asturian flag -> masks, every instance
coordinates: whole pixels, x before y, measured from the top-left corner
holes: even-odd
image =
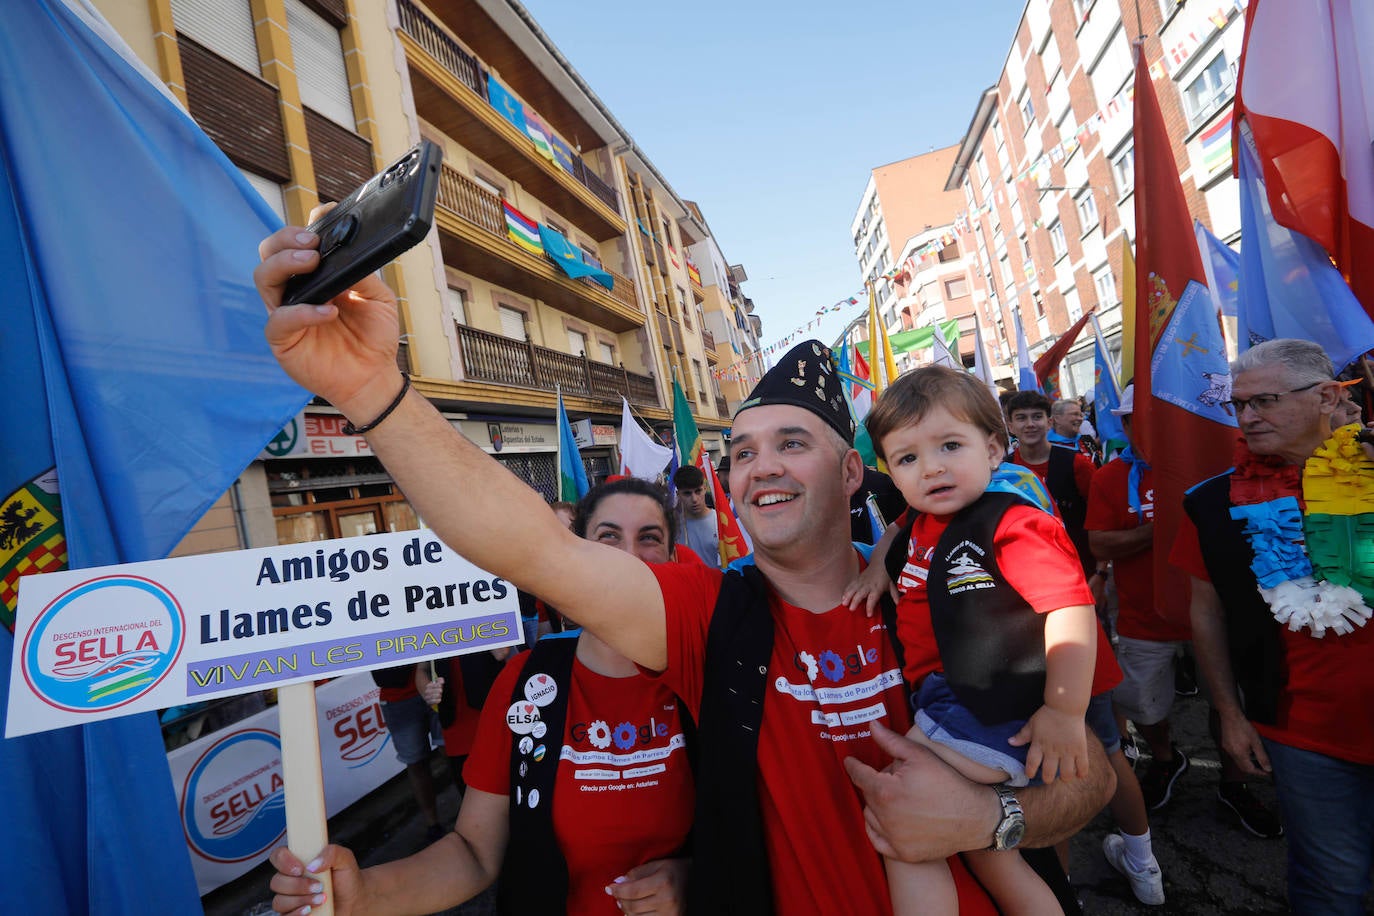
[[[556,420],[558,431],[558,468],[559,472],[558,501],[576,502],[589,491],[590,487],[579,449],[565,410],[560,388],[557,392]]]
[[[0,272],[6,284],[5,324],[0,343],[6,397],[0,400],[0,609],[0,658],[12,656],[16,588],[27,575],[164,558],[309,399],[274,360],[263,337],[264,307],[251,282],[259,241],[280,226],[280,219],[89,3],[29,0],[5,5],[0,38]],[[0,769],[6,785],[0,835],[10,854],[0,857],[0,913],[182,914],[202,910],[156,717],[145,713],[0,741]],[[10,664],[0,665],[0,719],[9,702]]]
[[[1238,148],[1243,248],[1239,257],[1240,276],[1238,324],[1239,347],[1242,352],[1258,343],[1274,338],[1298,338],[1314,341],[1325,349],[1338,371],[1374,347],[1374,324],[1321,246],[1308,237],[1279,225],[1272,216],[1258,159],[1253,148],[1247,124],[1242,124]]]
[[[1250,0],[1234,110],[1237,122],[1243,118],[1250,126],[1274,219],[1280,224],[1308,236],[1320,244],[1343,273],[1366,312],[1374,313],[1374,115],[1374,5],[1365,0]]]

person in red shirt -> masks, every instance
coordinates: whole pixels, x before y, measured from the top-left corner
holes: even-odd
[[[849,539],[848,498],[861,480],[862,461],[851,445],[854,430],[828,349],[818,341],[803,341],[764,377],[734,417],[730,493],[755,549],[753,570],[726,573],[694,566],[647,566],[631,556],[566,532],[537,494],[454,428],[417,392],[406,388],[395,367],[398,333],[396,295],[372,275],[326,305],[280,307],[285,282],[317,264],[318,237],[291,226],[264,240],[254,280],[269,313],[264,335],[287,375],[331,403],[360,428],[409,501],[450,547],[476,565],[552,602],[623,655],[662,678],[698,717],[703,767],[725,761],[717,779],[699,779],[698,791],[747,801],[697,809],[715,820],[711,842],[696,842],[692,873],[694,905],[739,910],[744,891],[763,913],[890,912],[880,854],[919,862],[990,846],[997,838],[1045,847],[1074,832],[1106,802],[1111,780],[1101,749],[1089,748],[1089,779],[1022,790],[1018,812],[989,788],[967,780],[926,750],[883,727],[884,719],[905,728],[900,676],[884,631],[842,608],[840,597],[862,562]],[[276,889],[307,902],[310,879],[289,853],[274,852]],[[851,709],[845,693],[810,685],[801,651],[812,655],[867,703]],[[966,911],[991,912],[985,895]],[[332,868],[332,854],[311,865]]]
[[[334,867],[336,912],[435,912],[466,902],[501,876],[500,910],[514,915],[528,910],[529,901],[512,893],[530,882],[550,882],[556,873],[547,862],[509,862],[506,847],[521,838],[511,834],[512,756],[517,747],[521,761],[540,761],[548,754],[558,762],[551,802],[529,790],[519,803],[536,811],[542,800],[566,868],[565,912],[575,916],[629,912],[678,912],[684,897],[687,865],[683,850],[692,822],[694,783],[688,758],[680,701],[667,687],[586,631],[545,636],[545,640],[576,639],[569,682],[563,735],[557,744],[538,731],[507,723],[512,696],[518,694],[529,651],[511,657],[491,687],[474,738],[465,734],[471,753],[464,770],[467,787],[454,831],[414,856],[360,871],[348,851],[330,846],[323,855]],[[592,489],[577,506],[573,532],[655,563],[669,563],[673,551],[671,513],[666,492],[655,484],[629,478]],[[272,879],[278,913],[306,909],[318,900],[289,892],[296,879],[287,872]],[[278,869],[298,867],[279,849],[272,858]],[[426,683],[432,698],[440,696],[443,677]],[[553,701],[556,688],[538,695],[535,702]]]
[[[1007,445],[1000,409],[981,384],[966,374],[935,366],[902,375],[883,395],[866,421],[877,451],[887,462],[894,482],[913,509],[906,563],[898,580],[897,632],[905,654],[904,676],[916,689],[916,727],[907,733],[970,778],[992,785],[1023,786],[1038,773],[1045,783],[1076,778],[1087,762],[1086,717],[1095,674],[1097,628],[1092,596],[1080,572],[1075,549],[1048,505],[1038,506],[1020,494],[991,491]],[[1019,855],[993,851],[964,854],[967,862],[1001,907],[1021,913],[1060,913],[1055,896]],[[958,908],[944,864],[887,862],[895,912],[956,912]],[[888,581],[881,563],[873,563],[868,572],[884,591]],[[1044,698],[1043,706],[1022,700],[1034,689]]]
[[[1251,777],[1273,776],[1288,845],[1288,903],[1296,915],[1363,913],[1374,860],[1374,679],[1374,626],[1369,625],[1371,581],[1370,513],[1338,514],[1367,504],[1360,495],[1374,489],[1374,448],[1358,444],[1349,426],[1333,437],[1331,418],[1342,395],[1329,358],[1317,343],[1277,338],[1245,350],[1232,365],[1231,405],[1242,435],[1233,470],[1198,484],[1184,496],[1185,519],[1170,553],[1170,562],[1191,574],[1191,624],[1197,657],[1221,723],[1221,745]],[[1328,495],[1334,490],[1351,493],[1343,507]]]

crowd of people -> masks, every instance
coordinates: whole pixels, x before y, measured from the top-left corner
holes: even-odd
[[[754,552],[720,569],[704,476],[693,467],[675,474],[676,506],[659,485],[627,477],[595,486],[564,523],[536,493],[458,433],[396,373],[396,297],[375,275],[328,305],[279,307],[285,280],[315,266],[317,239],[289,228],[264,241],[256,281],[268,308],[267,340],[287,373],[356,423],[416,509],[451,548],[521,589],[530,648],[472,674],[455,662],[443,673],[419,665],[383,699],[398,749],[428,747],[428,711],[448,693],[465,788],[457,823],[412,857],[362,870],[347,849],[329,845],[307,864],[283,848],[272,853],[276,912],[306,914],[325,900],[317,875],[331,871],[336,914],[427,913],[454,906],[494,884],[502,913],[1078,913],[1064,867],[1068,840],[1108,805],[1117,826],[1101,850],[1143,904],[1165,903],[1165,878],[1152,851],[1148,814],[1165,806],[1190,761],[1170,738],[1176,667],[1191,647],[1207,689],[1222,769],[1217,795],[1242,829],[1289,844],[1289,902],[1295,913],[1361,913],[1374,849],[1374,721],[1363,695],[1374,686],[1374,643],[1365,602],[1374,596],[1374,547],[1357,511],[1374,501],[1374,451],[1358,438],[1360,414],[1318,346],[1278,340],[1250,348],[1235,364],[1231,402],[1241,434],[1234,471],[1194,487],[1185,504],[1190,520],[1168,557],[1191,580],[1191,608],[1160,608],[1152,583],[1154,490],[1150,467],[1129,447],[1103,465],[1081,404],[1018,391],[1000,403],[971,375],[937,367],[902,375],[879,399],[866,425],[891,478],[861,463],[839,374],[825,345],[806,340],[780,358],[736,412],[721,478]],[[1283,824],[1248,791],[1253,779],[1274,779]],[[1129,435],[1136,394],[1128,388],[1117,411]],[[1131,758],[1147,752],[1150,761],[1138,779]]]

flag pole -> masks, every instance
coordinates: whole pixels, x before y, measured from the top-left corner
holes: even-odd
[[[282,774],[288,849],[302,862],[311,862],[328,844],[327,821],[314,681],[277,687]],[[326,868],[321,873],[309,873],[310,877],[323,884],[324,903],[311,908],[312,913],[333,916],[332,875]]]
[[[1121,397],[1122,393],[1119,378],[1120,368],[1112,364],[1110,353],[1106,345],[1097,317],[1094,312],[1090,317],[1096,342],[1108,364],[1105,368],[1109,370],[1110,380],[1118,401]]]
[[[556,400],[554,421],[557,443],[555,468],[556,472],[556,484],[553,502],[556,503],[562,501],[563,490],[562,483],[562,453],[563,447],[561,429],[561,416],[564,412],[563,404],[561,398],[561,383],[556,383]]]
[[[632,416],[640,422],[647,430],[650,435],[660,444],[666,447],[667,443],[662,439],[648,422],[634,407],[626,398],[625,400],[629,407]]]

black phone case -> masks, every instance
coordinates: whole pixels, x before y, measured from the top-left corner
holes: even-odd
[[[432,224],[442,157],[441,147],[424,139],[408,153],[353,191],[345,200],[309,228],[320,237],[320,263],[313,272],[291,278],[286,285],[282,305],[327,302],[424,239]]]

